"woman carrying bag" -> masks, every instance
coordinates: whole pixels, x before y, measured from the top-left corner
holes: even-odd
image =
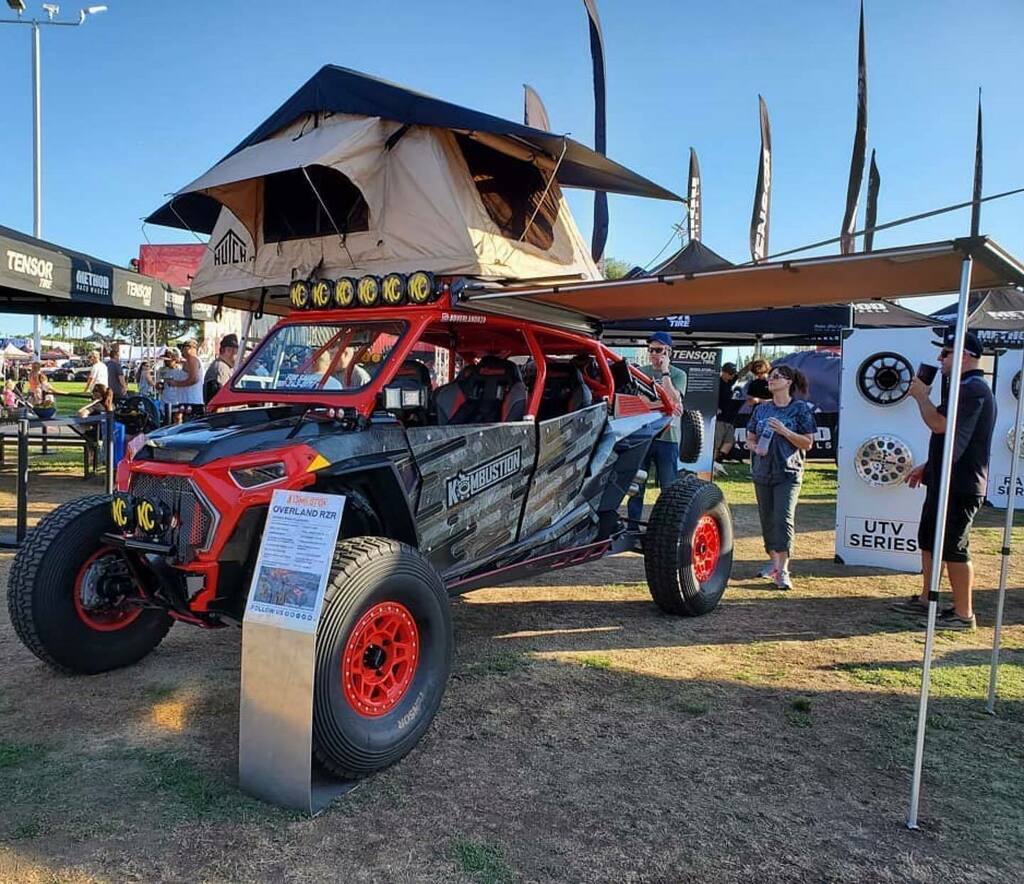
[[[771,560],[760,572],[761,576],[773,580],[777,588],[785,590],[792,588],[789,570],[794,534],[795,510],[802,481],[806,452],[812,447],[816,428],[811,406],[802,399],[793,399],[794,392],[806,397],[808,390],[807,380],[803,372],[786,365],[778,365],[766,377],[771,400],[757,405],[752,412],[747,425],[747,445],[751,453],[751,476],[754,484],[765,548]]]

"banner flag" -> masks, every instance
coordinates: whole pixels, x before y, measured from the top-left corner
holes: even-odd
[[[856,219],[858,199],[863,179],[866,152],[867,134],[867,81],[863,0],[862,0],[860,14],[858,63],[858,88],[856,128],[848,184],[846,207],[841,233],[841,254],[850,254],[855,251],[854,234],[856,227]]]
[[[687,197],[688,201],[688,237],[690,241],[700,241],[701,237],[702,216],[701,199],[701,188],[699,164],[695,150],[691,146],[690,151],[688,185]]]
[[[976,146],[971,223],[971,236],[979,236],[982,191],[983,169],[982,117],[981,90],[979,86],[977,117]]]
[[[603,39],[595,0],[583,0],[589,19],[591,53],[592,57],[595,107],[595,131],[594,148],[597,153],[606,155],[606,116],[605,73]],[[602,259],[608,233],[608,216],[607,193],[598,190],[595,194],[594,220],[592,236],[592,258],[596,263]]]
[[[763,97],[759,95],[759,109],[761,142],[757,181],[750,230],[750,246],[752,259],[756,263],[764,259],[768,252],[770,206],[771,198],[771,141],[769,117],[767,107]]]
[[[874,228],[877,220],[877,203],[880,184],[880,177],[875,158],[875,151],[873,148],[870,161],[865,221],[864,252],[871,252],[873,247]]]
[[[547,132],[551,131],[549,119],[544,105],[538,93],[529,84],[524,84],[524,122],[527,126]]]

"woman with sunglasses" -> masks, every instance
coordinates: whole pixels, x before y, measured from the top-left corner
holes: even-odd
[[[752,454],[751,476],[754,484],[765,548],[771,559],[761,572],[761,576],[773,580],[777,588],[785,590],[792,588],[789,567],[794,535],[795,511],[803,474],[806,452],[812,447],[816,426],[811,407],[805,400],[794,398],[794,392],[805,397],[808,391],[807,379],[802,372],[789,366],[779,365],[772,369],[767,378],[771,400],[757,405],[751,414],[747,427],[747,445]]]

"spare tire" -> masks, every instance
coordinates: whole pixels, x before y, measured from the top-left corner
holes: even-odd
[[[694,463],[699,460],[704,444],[704,420],[700,411],[688,409],[680,416],[680,432],[679,459],[684,463]]]

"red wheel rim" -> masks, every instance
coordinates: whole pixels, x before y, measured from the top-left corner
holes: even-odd
[[[341,663],[341,680],[346,700],[355,711],[364,716],[375,717],[386,714],[396,707],[413,681],[419,658],[419,637],[417,625],[409,611],[398,602],[385,602],[376,605],[363,614],[352,631],[345,645]]]
[[[86,601],[83,597],[83,591],[90,576],[90,571],[97,561],[106,556],[116,554],[112,547],[101,547],[84,562],[76,577],[73,592],[73,602],[79,618],[91,629],[102,632],[112,632],[125,628],[136,620],[142,613],[141,608],[134,606],[126,606],[122,601],[121,605],[105,607],[86,607]]]
[[[712,516],[705,514],[699,520],[693,534],[691,559],[695,577],[699,582],[703,582],[711,577],[717,566],[721,551],[721,537],[718,523]]]

